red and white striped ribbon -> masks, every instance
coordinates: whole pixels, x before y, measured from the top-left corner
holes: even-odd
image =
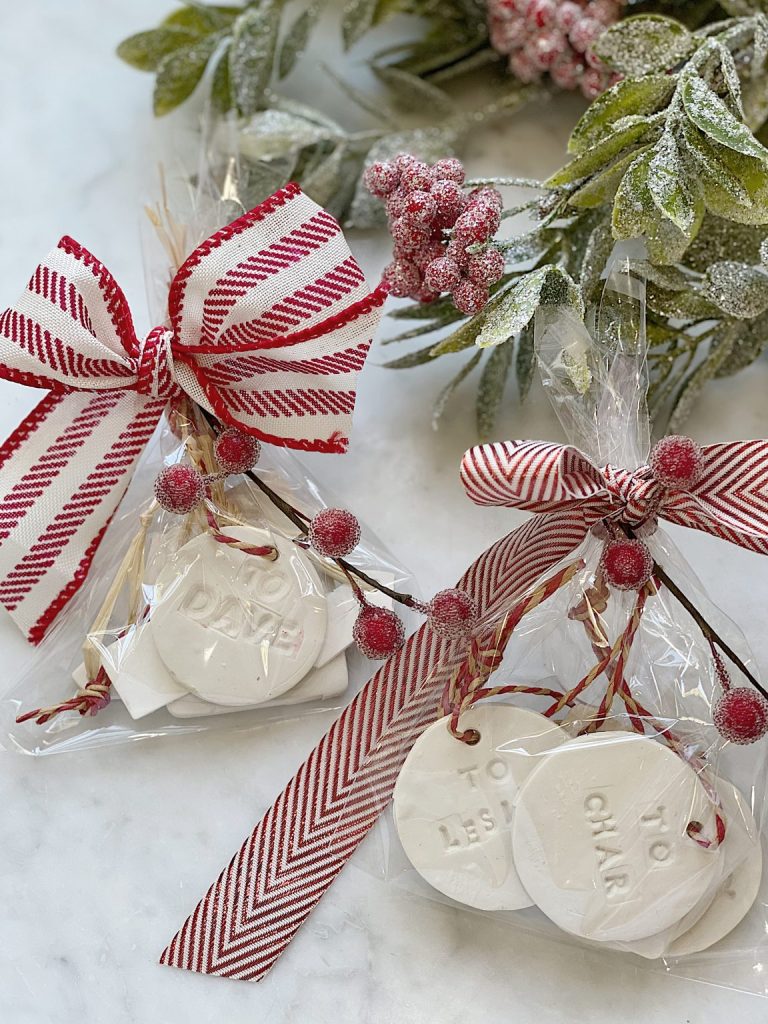
[[[20,300],[0,316],[0,377],[49,392],[0,449],[0,601],[33,643],[38,641],[84,580],[99,541],[125,491],[138,458],[152,434],[168,400],[185,393],[224,422],[272,443],[306,451],[343,452],[347,445],[358,373],[363,366],[385,297],[382,287],[370,293],[336,220],[290,184],[200,245],[178,271],[170,287],[168,327],[155,328],[143,342],[137,338],[126,298],[108,270],[76,241],[66,237],[36,270]]]
[[[435,718],[443,685],[467,652],[464,644],[439,639],[425,625],[378,671],[337,720],[219,876],[160,957],[164,965],[235,979],[259,980],[268,972],[389,802],[403,760],[423,728]],[[472,448],[462,462],[462,479],[470,497],[479,504],[498,504],[530,509],[539,513],[482,554],[458,583],[476,600],[490,639],[497,619],[579,546],[596,519],[611,515],[641,519],[651,510],[674,522],[707,531],[755,551],[768,552],[768,441],[757,441],[705,447],[705,473],[692,491],[660,492],[645,468],[632,473],[611,467],[600,470],[575,448],[539,442],[513,442]]]

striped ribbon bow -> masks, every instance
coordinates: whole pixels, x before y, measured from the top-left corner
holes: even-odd
[[[261,980],[276,962],[388,804],[403,761],[420,733],[434,720],[445,680],[467,654],[464,642],[439,637],[425,624],[385,663],[345,709],[224,868],[161,954],[161,964],[233,979]],[[465,454],[461,471],[466,492],[478,504],[511,506],[538,512],[480,555],[457,583],[476,601],[482,621],[494,623],[566,558],[574,556],[596,520],[609,517],[636,524],[653,515],[730,540],[755,552],[768,553],[768,441],[744,441],[704,447],[703,474],[690,490],[662,489],[646,466],[632,472],[609,466],[600,469],[575,447],[539,442],[512,442],[477,446]]]
[[[363,366],[386,294],[380,287],[370,294],[336,220],[291,184],[198,246],[170,283],[167,326],[154,328],[143,342],[137,337],[126,298],[106,268],[76,241],[66,237],[36,270],[19,302],[0,316],[0,377],[47,391],[46,396],[0,448],[0,601],[32,642],[37,642],[82,583],[104,532],[127,487],[137,461],[169,401],[185,394],[224,422],[272,443],[306,451],[344,452],[355,400],[356,375]]]
[[[768,440],[750,440],[704,446],[701,472],[696,483],[687,489],[666,488],[657,481],[648,465],[632,471],[611,466],[597,467],[576,447],[537,441],[514,441],[476,446],[465,453],[460,473],[467,494],[476,504],[509,506],[538,513],[554,513],[577,509],[583,516],[587,527],[604,518],[614,518],[633,526],[655,515],[676,524],[700,530],[761,554],[768,554]]]

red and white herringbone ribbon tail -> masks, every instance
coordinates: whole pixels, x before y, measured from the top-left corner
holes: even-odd
[[[347,447],[356,395],[356,378],[364,364],[387,294],[382,286],[371,292],[336,220],[301,192],[298,186],[292,183],[201,245],[180,269],[170,289],[169,312],[174,334],[173,350],[176,377],[184,390],[221,420],[255,435],[265,441],[307,451],[343,452]]]
[[[0,601],[32,642],[38,642],[62,607],[70,600],[84,579],[104,530],[124,493],[137,459],[156,426],[166,399],[125,389],[135,385],[139,346],[125,298],[105,267],[73,240],[65,237],[35,272],[19,302],[0,316],[0,377],[50,391],[0,448]]]
[[[162,954],[162,964],[230,978],[258,981],[269,971],[374,823],[389,800],[401,765],[417,736],[436,715],[444,669],[466,653],[462,644],[445,642],[423,625],[397,654],[383,666],[353,700],[249,836]],[[580,511],[534,517],[483,553],[458,584],[474,597],[483,616],[498,615],[530,589],[545,573],[579,546],[588,528]]]

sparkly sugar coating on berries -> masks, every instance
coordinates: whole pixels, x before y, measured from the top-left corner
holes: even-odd
[[[499,191],[488,187],[475,188],[468,193],[463,187],[466,172],[457,158],[444,158],[431,166],[409,154],[400,154],[392,160],[371,164],[364,175],[368,190],[385,203],[390,230],[394,243],[394,258],[384,271],[383,279],[393,296],[431,303],[442,294],[451,294],[457,309],[469,316],[479,312],[488,301],[490,288],[504,275],[505,262],[501,251],[491,242],[500,225],[503,202]]]
[[[691,437],[672,435],[663,438],[655,445],[650,455],[649,464],[654,476],[659,483],[666,487],[682,489],[687,489],[695,485],[701,477],[704,466],[704,456],[700,447]]]
[[[184,464],[177,464],[163,468],[154,481],[154,492],[156,500],[165,510],[175,514],[181,515],[189,513],[201,503],[205,494],[205,485],[202,477],[194,467]]]
[[[428,621],[432,630],[439,635],[448,639],[457,639],[468,635],[477,621],[478,615],[477,605],[470,595],[458,588],[451,588],[438,592],[428,604]]]
[[[643,541],[632,539],[618,539],[607,542],[603,550],[601,564],[606,580],[610,586],[620,590],[639,590],[650,578],[653,571],[653,558],[649,549]]]
[[[372,606],[365,606],[360,611],[353,628],[353,640],[363,655],[373,660],[381,660],[389,657],[401,648],[405,640],[405,630],[402,622],[396,614],[388,609]]]
[[[738,744],[747,744],[757,741],[768,732],[768,701],[758,692],[748,687],[739,687],[726,690],[713,707],[713,721],[720,734],[728,741]]]
[[[242,474],[253,468],[258,462],[261,452],[261,445],[258,439],[234,428],[228,428],[217,437],[214,446],[214,452],[217,463],[222,471],[231,474]]]
[[[603,66],[594,49],[595,44],[605,30],[620,18],[626,0],[487,0],[488,25],[491,44],[498,53],[508,57],[509,71],[522,83],[538,82],[547,72],[558,87],[569,90],[579,88],[588,99],[593,99],[618,80],[618,76]]]
[[[351,553],[360,541],[361,531],[358,519],[349,511],[336,508],[327,508],[315,515],[311,521],[309,529],[309,537],[311,545],[318,554],[328,557],[342,558]]]

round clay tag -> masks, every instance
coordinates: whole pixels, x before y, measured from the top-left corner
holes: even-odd
[[[747,914],[758,895],[762,874],[762,851],[759,831],[745,797],[733,786],[724,780],[718,779],[714,781],[722,806],[722,812],[726,825],[726,835],[721,847],[723,862],[723,880],[708,907],[688,929],[680,932],[663,954],[667,957],[677,957],[691,954],[709,948],[733,930]]]
[[[221,532],[255,546],[274,544],[280,556],[274,561],[235,549],[203,533],[185,545],[163,567],[156,582],[155,599],[150,616],[151,631],[157,650],[171,675],[182,685],[203,700],[227,706],[251,705],[274,699],[300,681],[312,667],[323,644],[326,628],[326,602],[316,571],[295,544],[278,535],[252,527],[232,527]]]
[[[653,935],[680,921],[706,893],[721,865],[717,849],[704,849],[685,833],[690,821],[699,821],[705,835],[715,835],[714,806],[692,769],[663,743],[632,733],[614,732],[575,738],[555,749],[529,776],[519,795],[513,827],[513,854],[522,883],[540,909],[564,931],[598,941],[626,942]]]
[[[532,902],[519,879],[513,859],[510,827],[519,786],[545,754],[568,737],[555,723],[534,712],[509,705],[487,703],[473,707],[461,716],[461,729],[475,728],[481,736],[477,745],[464,744],[449,732],[447,718],[439,719],[421,734],[405,761],[395,786],[393,802],[396,828],[407,857],[420,875],[438,891],[466,905],[485,910],[515,909],[530,906]]]

